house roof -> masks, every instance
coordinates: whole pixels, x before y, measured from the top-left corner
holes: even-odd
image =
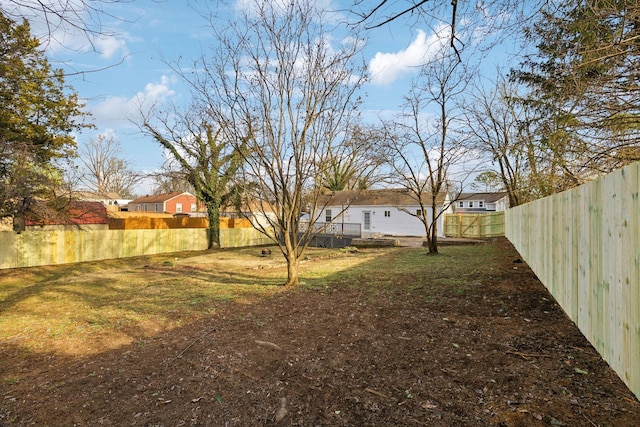
[[[114,192],[110,192],[105,194],[101,194],[96,192],[90,191],[78,191],[73,193],[74,196],[80,200],[90,201],[101,200],[116,200],[121,199],[120,195]]]
[[[359,206],[357,205],[374,206],[414,206],[418,204],[416,197],[412,192],[407,189],[402,188],[398,189],[382,189],[341,191],[319,197],[319,204],[329,206],[344,205]],[[425,204],[431,205],[431,193],[422,193],[422,199]],[[443,204],[446,196],[443,192],[437,195],[437,204]]]
[[[247,201],[243,202],[240,208],[240,212],[247,214],[250,213],[254,214],[259,213],[266,213],[275,212],[275,207],[270,203],[266,201],[255,200]],[[234,206],[224,206],[220,211],[221,214],[234,214],[238,212],[237,208]]]
[[[111,218],[138,218],[142,217],[147,218],[173,218],[173,214],[167,213],[160,213],[148,211],[130,211],[132,212],[124,211],[108,211],[108,216]]]
[[[482,200],[486,203],[493,203],[503,198],[508,196],[508,192],[481,192],[479,193],[461,193],[456,199],[456,201],[463,200]]]
[[[48,218],[35,218],[29,214],[25,215],[24,222],[26,226],[51,225],[78,225],[101,224],[109,224],[109,219],[106,208],[101,202],[75,201],[71,201],[67,212],[57,214]]]
[[[163,203],[174,198],[179,196],[184,195],[195,197],[191,193],[185,192],[173,192],[173,193],[154,195],[141,197],[133,200],[129,204],[150,203]]]

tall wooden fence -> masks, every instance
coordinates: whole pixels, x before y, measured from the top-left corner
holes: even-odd
[[[109,217],[109,229],[113,230],[134,229],[162,229],[185,228],[207,228],[209,223],[208,218],[202,217],[166,218],[162,217],[142,216],[131,215],[124,217]],[[250,220],[243,218],[236,218],[220,217],[220,222],[219,226],[221,229],[232,228],[253,228]]]
[[[639,200],[640,182],[640,162],[574,189],[508,210],[506,217],[506,236],[586,337],[635,394],[640,399],[640,204]]]
[[[0,269],[71,263],[184,251],[207,250],[207,232],[203,227],[194,229],[155,229],[133,230],[103,230],[83,231],[79,230],[33,231],[17,234],[13,232],[0,232]],[[229,228],[220,230],[221,247],[238,247],[268,244],[272,242],[253,228]]]
[[[504,212],[490,212],[492,213],[470,214],[444,214],[444,235],[447,237],[457,237],[478,238],[504,236],[504,231],[505,217]]]

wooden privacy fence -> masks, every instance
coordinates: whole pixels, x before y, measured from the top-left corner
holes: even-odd
[[[167,218],[143,216],[129,216],[127,217],[109,217],[109,229],[113,230],[136,229],[166,229],[189,228],[204,228],[208,227],[208,218],[201,217]],[[220,229],[233,228],[253,228],[250,220],[243,218],[234,218],[220,217]]]
[[[185,251],[207,250],[207,235],[204,227],[194,229],[157,229],[135,230],[93,230],[89,231],[75,230],[34,231],[17,234],[13,232],[0,232],[0,269],[71,263]],[[270,240],[253,228],[220,229],[221,247],[238,247],[270,244]]]
[[[490,212],[492,213],[470,214],[444,214],[444,235],[447,237],[457,237],[478,238],[504,236],[504,231],[505,217],[504,212]]]
[[[506,235],[546,287],[585,336],[628,386],[635,395],[640,398],[640,176],[640,161],[594,181],[565,192],[510,209],[506,216]]]

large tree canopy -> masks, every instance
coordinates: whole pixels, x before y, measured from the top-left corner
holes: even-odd
[[[74,154],[76,145],[71,133],[84,128],[82,106],[73,90],[66,85],[61,71],[52,69],[39,46],[39,41],[30,35],[30,27],[26,21],[20,25],[0,14],[0,217],[13,216],[26,210],[37,200],[52,200],[52,192],[60,181],[60,172],[57,162]]]
[[[208,248],[220,247],[220,209],[233,204],[233,199],[237,197],[240,186],[234,181],[242,164],[243,143],[232,144],[225,138],[221,129],[205,108],[194,104],[185,112],[175,110],[170,114],[156,110],[141,114],[143,132],[153,137],[170,155],[170,159],[177,164],[185,181],[191,185],[196,196],[206,207],[209,221],[208,230]]]
[[[554,179],[553,191],[561,190],[640,158],[640,58],[640,5],[637,0],[573,0],[548,6],[539,19],[527,32],[528,39],[537,46],[533,54],[527,56],[521,67],[513,72],[513,76],[532,89],[526,103],[536,110],[535,133],[539,138],[538,145],[546,149],[549,173]]]

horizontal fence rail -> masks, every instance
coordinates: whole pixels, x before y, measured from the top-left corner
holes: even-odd
[[[447,237],[455,237],[478,238],[504,236],[505,232],[504,228],[505,224],[505,212],[496,212],[473,214],[444,214],[444,235]]]
[[[640,392],[640,161],[594,181],[565,192],[510,209],[506,216],[506,236],[580,330],[639,399]]]
[[[67,230],[29,231],[18,234],[13,232],[0,232],[0,269],[62,264],[174,252],[207,250],[207,230],[203,228],[190,229],[99,230]],[[272,243],[271,240],[253,228],[220,229],[220,240],[222,248],[263,245]]]
[[[337,223],[332,222],[328,223],[324,222],[315,222],[312,227],[312,234],[323,235],[348,236],[353,237],[361,237],[361,225],[357,223]],[[299,231],[302,232],[306,232],[310,223],[306,222],[300,222]]]

